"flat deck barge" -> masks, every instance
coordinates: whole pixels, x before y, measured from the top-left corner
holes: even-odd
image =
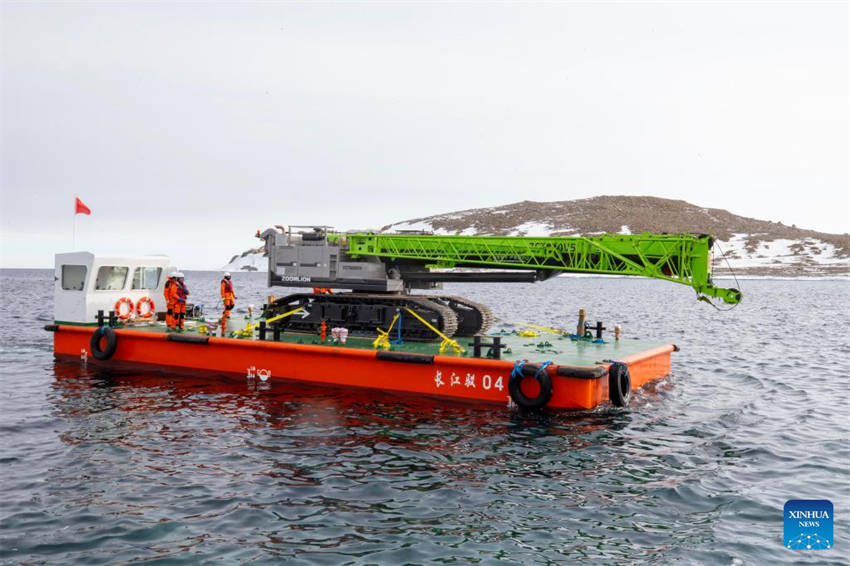
[[[54,353],[59,357],[70,357],[101,364],[129,363],[201,371],[264,381],[288,380],[390,391],[488,404],[515,404],[525,408],[590,409],[608,401],[618,406],[627,406],[632,391],[670,373],[673,344],[628,339],[596,341],[549,334],[527,336],[505,333],[479,337],[480,347],[475,348],[471,338],[463,339],[464,352],[440,352],[440,343],[407,341],[376,349],[371,338],[352,336],[343,344],[312,334],[267,332],[262,340],[256,331],[244,337],[219,337],[200,333],[201,325],[190,325],[184,333],[169,333],[161,322],[120,327],[56,323],[45,328],[54,332]],[[494,355],[493,337],[502,345]]]

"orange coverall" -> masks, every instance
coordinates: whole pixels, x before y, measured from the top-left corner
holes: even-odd
[[[221,279],[220,291],[224,309],[221,321],[222,335],[224,334],[227,320],[230,316],[230,311],[234,308],[235,300],[234,288],[232,282],[226,278]]]
[[[174,304],[174,300],[172,297],[172,288],[175,284],[175,279],[169,276],[164,285],[163,293],[167,309],[166,312],[166,320],[167,328],[171,329],[174,328],[174,322],[175,322],[173,310]]]
[[[177,279],[174,285],[172,285],[172,296],[175,302],[174,303],[173,309],[175,320],[176,329],[183,330],[186,310],[186,300],[189,294],[189,292],[183,280]]]

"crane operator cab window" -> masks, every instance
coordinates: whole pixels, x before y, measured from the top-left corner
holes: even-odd
[[[87,270],[86,265],[62,265],[61,276],[61,285],[63,290],[68,290],[83,291]]]
[[[96,290],[122,290],[125,285],[129,268],[125,266],[101,266],[98,271],[95,287]]]
[[[137,267],[134,271],[132,286],[133,290],[145,289],[148,290],[157,288],[162,270],[160,267]]]

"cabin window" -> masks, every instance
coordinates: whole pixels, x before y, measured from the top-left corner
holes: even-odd
[[[122,266],[101,266],[98,271],[95,287],[96,290],[122,290],[125,285],[129,268]]]
[[[86,266],[82,265],[63,265],[61,271],[61,282],[63,290],[69,290],[82,291],[84,287],[87,270]]]
[[[156,289],[158,286],[162,268],[158,267],[137,267],[134,271],[132,289]]]

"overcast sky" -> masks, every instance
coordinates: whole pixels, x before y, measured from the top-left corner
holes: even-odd
[[[1,267],[50,267],[55,252],[71,250],[73,195],[78,194],[94,213],[77,219],[77,248],[116,253],[168,253],[182,268],[218,268],[237,252],[259,244],[252,233],[274,224],[329,224],[341,229],[373,227],[440,212],[528,200],[564,200],[606,194],[655,195],[828,232],[850,232],[850,52],[848,3],[506,4],[259,4],[255,5],[39,4],[2,2],[1,43]]]

